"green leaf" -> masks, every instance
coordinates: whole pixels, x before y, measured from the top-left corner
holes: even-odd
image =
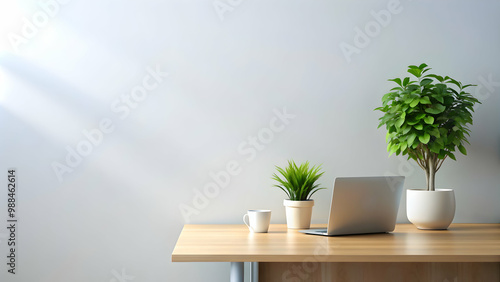
[[[439,83],[438,85],[437,83],[435,88],[438,93],[442,94],[446,94],[446,90],[448,89],[447,85],[443,83]]]
[[[443,150],[440,150],[438,157],[440,159],[444,159],[447,154],[447,151]]]
[[[388,143],[387,146],[387,152],[391,152],[392,144],[393,143]]]
[[[407,70],[409,71],[408,72],[414,75],[415,77],[419,78],[421,75],[421,70],[417,68],[411,68]]]
[[[407,146],[407,143],[406,142],[402,142],[400,148],[401,152],[405,152],[403,151],[406,150]]]
[[[419,92],[420,88],[418,85],[413,84],[409,83],[411,84],[407,85],[406,90],[409,92],[407,93],[415,92]]]
[[[461,143],[458,147],[459,150],[462,154],[467,155],[467,152],[465,147],[464,147]]]
[[[405,77],[403,81],[402,85],[405,86],[409,83],[410,79],[410,77]]]
[[[444,105],[440,104],[435,104],[430,107],[425,109],[426,112],[432,114],[439,114],[443,112],[446,108]]]
[[[429,149],[430,147],[431,152],[438,154],[439,154],[439,153],[442,148],[442,146],[439,146],[441,145],[435,142],[434,141],[431,145],[430,143]]]
[[[419,99],[415,99],[410,103],[410,107],[414,108],[415,107],[418,105],[420,100]]]
[[[440,135],[445,136],[447,135],[448,131],[446,128],[440,127],[439,129]]]
[[[438,138],[440,137],[440,133],[438,129],[439,128],[434,128],[429,132],[432,136],[436,136],[434,137]]]
[[[405,104],[409,104],[414,100],[409,96],[411,95],[404,95],[400,97],[399,101],[401,101],[405,103]]]
[[[388,100],[391,96],[391,95],[395,93],[392,92],[390,93],[385,94],[382,98],[382,102],[384,102]]]
[[[462,88],[461,83],[453,79],[448,77],[450,80],[449,84],[450,83],[451,83],[455,85],[460,89]]]
[[[435,94],[437,95],[433,95],[430,97],[432,97],[441,103],[444,103],[444,98],[442,96]]]
[[[402,86],[402,83],[400,78],[393,78],[395,79],[390,79],[387,81],[393,81],[397,83],[398,85]]]
[[[455,134],[453,132],[451,133],[450,133],[448,137],[447,144],[452,144],[457,146],[461,143],[459,137]]]
[[[418,123],[420,121],[418,120],[414,119],[416,120],[408,120],[407,123],[409,125],[414,125]]]
[[[421,113],[416,116],[416,120],[420,120],[426,116],[426,114],[425,113]]]
[[[418,124],[413,127],[418,130],[422,130],[423,129],[423,125],[422,124]]]
[[[395,113],[399,111],[401,107],[399,104],[398,104],[391,106],[391,107],[389,111],[391,113]]]
[[[409,135],[407,141],[408,146],[411,146],[412,145],[414,141],[417,136],[417,134],[415,133],[413,133]]]
[[[433,124],[434,120],[434,117],[430,116],[427,116],[424,120],[425,123],[429,124]]]
[[[402,134],[406,134],[411,130],[411,126],[404,125],[402,128]]]
[[[390,154],[389,155],[390,157],[393,153],[397,153],[395,152],[399,149],[399,145],[391,144],[388,146],[388,150]]]
[[[403,124],[405,120],[403,116],[402,118],[398,119],[395,124],[396,127],[399,128],[400,128],[402,124]]]
[[[424,77],[431,77],[436,79],[441,82],[443,82],[444,78],[441,76],[440,76],[433,74],[429,74]]]
[[[425,86],[431,83],[433,80],[428,78],[426,78],[422,80],[421,79],[420,84],[421,86]]]
[[[464,85],[463,84],[462,89],[468,88],[466,87],[476,86],[478,85],[470,84],[466,84],[468,85]]]
[[[451,152],[447,152],[447,155],[452,159],[456,161],[456,159],[455,155]]]
[[[436,143],[440,145],[442,147],[444,147],[444,138],[441,138],[439,137],[435,139],[434,143]]]
[[[423,104],[432,104],[429,98],[430,97],[425,96],[425,97],[420,98],[420,103]]]
[[[423,134],[425,135],[420,135],[419,137],[419,141],[424,144],[427,144],[430,140],[430,134],[426,133]]]

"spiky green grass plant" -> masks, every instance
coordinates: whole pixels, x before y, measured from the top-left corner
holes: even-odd
[[[320,184],[315,184],[318,179],[322,176],[324,172],[320,172],[322,166],[313,166],[309,169],[309,162],[303,163],[298,167],[293,160],[290,161],[288,161],[288,166],[283,169],[277,166],[276,167],[277,171],[281,174],[282,178],[275,173],[273,175],[272,179],[279,182],[272,187],[277,187],[284,191],[287,195],[289,200],[296,201],[300,201],[309,200],[312,195],[325,187],[320,187]]]

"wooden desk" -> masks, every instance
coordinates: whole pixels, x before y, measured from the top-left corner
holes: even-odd
[[[448,230],[438,231],[429,231],[419,230],[409,224],[398,224],[393,233],[328,237],[302,234],[295,230],[288,230],[285,225],[276,225],[272,224],[268,233],[250,233],[245,225],[185,225],[180,235],[172,254],[172,262],[233,262],[231,271],[241,271],[242,264],[236,262],[259,262],[259,281],[450,281],[500,281],[500,224],[452,224]],[[314,225],[313,228],[324,228],[324,225]]]

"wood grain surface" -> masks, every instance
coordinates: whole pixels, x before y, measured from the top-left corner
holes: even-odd
[[[243,262],[247,261],[264,262],[400,262],[500,262],[500,224],[452,224],[448,230],[419,230],[410,224],[398,224],[394,232],[386,234],[373,234],[327,237],[302,234],[295,230],[288,230],[284,224],[272,224],[268,233],[250,233],[245,225],[185,225],[179,237],[172,254],[172,262]],[[326,225],[314,225],[313,228],[322,228]]]

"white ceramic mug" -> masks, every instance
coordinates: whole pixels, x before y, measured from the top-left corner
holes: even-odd
[[[271,210],[248,210],[246,214],[244,214],[243,218],[243,222],[247,225],[250,230],[251,231],[257,233],[264,233],[268,232],[270,222],[271,214]],[[247,224],[246,218],[248,218],[248,222]]]

